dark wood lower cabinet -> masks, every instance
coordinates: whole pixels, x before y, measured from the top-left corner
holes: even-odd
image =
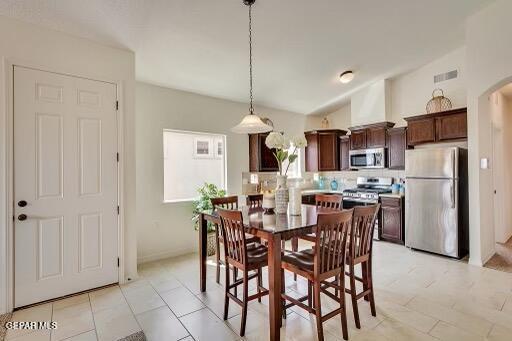
[[[379,239],[400,244],[404,244],[404,222],[405,218],[404,205],[404,198],[386,197],[381,197],[381,208],[379,230],[380,228]]]

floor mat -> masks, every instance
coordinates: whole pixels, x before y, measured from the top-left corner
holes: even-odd
[[[6,324],[11,319],[12,315],[11,313],[7,313],[7,314],[0,315],[0,341],[3,341],[5,337],[6,333],[5,323]]]
[[[120,341],[146,341],[146,338],[144,333],[142,332],[144,331],[139,331],[139,332],[132,334],[124,338],[117,340]]]

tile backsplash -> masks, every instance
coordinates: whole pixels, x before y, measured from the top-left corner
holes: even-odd
[[[367,169],[369,170],[347,171],[321,172],[315,173],[311,172],[307,172],[303,174],[302,178],[294,179],[288,179],[288,186],[299,186],[304,189],[317,189],[319,184],[315,179],[315,174],[325,178],[325,188],[329,190],[332,179],[336,179],[338,183],[338,190],[342,190],[346,188],[352,188],[356,186],[356,180],[358,176],[375,177],[391,177],[397,182],[405,177],[405,171],[401,170],[377,169]],[[257,193],[260,186],[262,190],[273,190],[276,186],[276,174],[267,172],[261,173],[243,172],[242,177],[243,189],[242,187],[243,194],[250,194]]]

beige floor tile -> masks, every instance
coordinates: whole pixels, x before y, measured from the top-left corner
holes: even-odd
[[[53,307],[54,311],[57,310],[65,308],[70,306],[79,304],[87,302],[89,302],[89,295],[90,294],[87,293],[83,294],[74,296],[64,299],[56,301],[53,303]]]
[[[476,305],[470,302],[458,302],[454,307],[455,310],[476,316],[481,319],[486,320],[494,324],[498,324],[506,328],[510,328],[512,325],[512,314],[506,312],[494,310],[480,305]]]
[[[182,287],[182,284],[176,279],[172,276],[171,275],[167,278],[151,279],[150,282],[154,289],[160,294],[177,288]]]
[[[180,320],[196,341],[225,340],[225,341],[234,340],[238,340],[239,336],[234,333],[227,325],[208,309],[205,308],[184,316],[180,318]]]
[[[92,312],[88,299],[86,302],[74,305],[69,305],[60,309],[54,309],[53,316],[53,321],[58,322],[58,328],[51,331],[51,341],[58,341],[95,329]]]
[[[153,287],[149,285],[145,285],[135,289],[124,292],[125,297],[128,303],[135,314],[137,314],[160,307],[165,305],[164,301],[160,297],[153,288]]]
[[[512,332],[512,328],[510,329],[498,325],[494,325],[487,338],[488,341],[510,341],[511,339]]]
[[[481,341],[485,339],[485,337],[476,335],[463,330],[447,323],[440,321],[430,332],[429,334],[441,340],[446,341]]]
[[[109,309],[118,306],[126,304],[126,300],[118,286],[114,286],[89,293],[90,301],[93,313],[95,313],[105,309]]]
[[[11,321],[52,321],[52,303],[45,304],[40,305],[25,309],[19,310],[14,312]],[[6,339],[10,340],[9,339],[32,333],[35,330],[25,329],[18,329],[16,330],[10,329],[7,330]]]
[[[453,325],[463,330],[465,330],[477,335],[483,336],[487,335],[493,325],[484,319],[449,308],[444,307],[435,303],[420,298],[416,298],[407,304],[407,307],[411,309],[425,314],[437,319]]]
[[[380,335],[383,335],[385,339],[396,341],[437,341],[439,340],[429,335],[409,326],[395,320],[386,319],[374,328],[374,331]]]
[[[393,303],[384,301],[377,304],[377,314],[382,314],[383,317],[389,318],[393,319],[410,326],[424,333],[428,333],[433,327],[437,323],[438,319],[434,318],[400,305]]]
[[[95,330],[91,330],[93,331],[86,332],[75,336],[65,340],[66,341],[97,341],[96,331]]]
[[[128,282],[124,284],[120,285],[122,292],[127,292],[131,290],[139,288],[150,284],[149,280],[146,279],[142,277],[139,278],[139,279]]]
[[[134,316],[129,306],[125,303],[124,305],[119,305],[112,308],[104,309],[93,314],[98,337],[98,341],[114,341],[140,331],[141,329]]]
[[[387,341],[391,340],[374,330],[365,330],[355,335],[351,334],[349,334],[349,340],[352,341]]]
[[[161,294],[162,298],[176,316],[180,317],[203,308],[206,306],[202,302],[188,290],[184,287],[179,287]]]
[[[152,310],[136,315],[136,317],[145,334],[148,341],[173,340],[179,340],[189,335],[187,331],[180,322],[174,315],[168,307],[161,307],[156,309]]]
[[[223,318],[224,304],[224,290],[218,289],[212,289],[198,295],[196,297],[214,313],[218,318]],[[241,313],[241,307],[232,301],[229,303],[228,318],[230,318]],[[252,302],[248,303],[251,304]]]
[[[35,330],[30,333],[22,335],[12,339],[10,338],[5,339],[11,341],[49,341],[50,339],[50,330]]]

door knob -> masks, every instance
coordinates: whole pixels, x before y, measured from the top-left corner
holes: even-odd
[[[24,200],[22,200],[18,202],[18,206],[21,207],[25,207],[27,206],[27,202]]]
[[[27,215],[23,214],[21,214],[18,216],[18,220],[21,221],[25,221],[27,219]]]

